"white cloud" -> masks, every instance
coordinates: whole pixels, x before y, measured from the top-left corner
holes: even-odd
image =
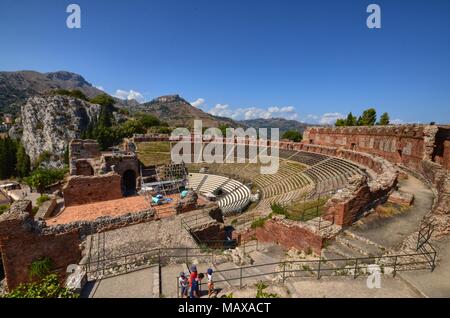
[[[230,117],[234,116],[233,115],[233,111],[230,109],[228,104],[217,104],[207,112],[215,116]]]
[[[324,113],[319,120],[319,124],[325,125],[325,124],[329,125],[333,125],[336,121],[337,119],[341,119],[346,117],[342,114],[337,112],[334,113]]]
[[[196,101],[192,102],[191,101],[191,105],[198,108],[198,107],[202,107],[203,103],[204,105],[205,99],[202,98],[198,98]]]
[[[130,100],[134,99],[139,102],[141,103],[145,101],[145,100],[144,96],[140,93],[136,91],[132,90],[127,91],[118,89],[114,95],[113,96],[121,99]]]
[[[404,121],[400,119],[394,119],[390,121],[390,125],[391,124],[399,125],[404,124]]]
[[[105,91],[103,87],[103,86],[92,85],[94,86],[94,87],[102,91]]]
[[[319,118],[319,116],[317,115],[312,114],[308,114],[305,119],[306,119],[307,122],[308,120],[317,122]]]
[[[294,119],[298,118],[298,114],[296,112],[294,107],[292,106],[279,107],[275,106],[269,107],[267,109],[258,107],[253,107],[239,108],[233,109],[227,104],[215,104],[217,105],[207,112],[216,116],[229,117],[233,119],[240,120],[258,119],[259,118],[267,119],[271,118],[278,117],[289,119]]]

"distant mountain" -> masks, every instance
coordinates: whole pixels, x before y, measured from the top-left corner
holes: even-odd
[[[298,131],[303,134],[304,130],[309,126],[313,126],[310,124],[302,123],[298,121],[294,120],[289,120],[281,118],[275,118],[265,119],[259,118],[261,119],[255,119],[239,121],[248,127],[259,128],[279,128],[280,132],[280,138],[285,131],[292,130]]]
[[[77,89],[83,92],[86,96],[90,98],[104,92],[94,87],[80,75],[70,72],[62,71],[47,73],[41,73],[34,71],[20,71],[16,72],[0,72],[0,112],[16,114],[20,113],[20,108],[28,98],[37,95],[56,89],[66,89],[70,90]]]
[[[168,95],[159,97],[149,102],[134,106],[129,108],[132,112],[143,112],[151,114],[175,126],[189,127],[193,127],[194,119],[202,120],[203,127],[217,127],[222,124],[228,125],[232,127],[241,127],[245,125],[228,118],[214,116],[203,111],[193,106],[181,97],[178,95]]]

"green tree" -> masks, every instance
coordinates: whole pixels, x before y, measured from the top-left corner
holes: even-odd
[[[112,114],[114,110],[114,106],[115,100],[110,96],[106,94],[100,94],[89,101],[92,103],[97,104],[101,106],[100,112],[98,118],[98,125],[96,126],[103,127],[111,127],[113,122],[113,116]]]
[[[344,119],[337,119],[335,125],[336,126],[340,127],[341,126],[345,126],[346,124],[346,120]]]
[[[145,134],[147,130],[143,123],[141,121],[135,120],[128,120],[119,127],[117,129],[117,135],[118,139],[126,138],[127,137],[131,137],[135,134]]]
[[[300,132],[293,130],[288,130],[290,131],[286,131],[282,136],[282,139],[287,139],[296,142],[298,142],[302,140],[302,135]]]
[[[138,121],[142,124],[143,127],[148,128],[161,125],[160,124],[160,120],[154,116],[153,115],[145,114],[140,114],[139,117]]]
[[[86,101],[88,100],[85,94],[81,91],[77,89],[73,90],[58,89],[54,91],[54,94],[58,95],[69,96],[80,99]]]
[[[358,118],[357,124],[360,126],[371,126],[375,125],[376,121],[376,111],[374,108],[370,108],[365,110],[364,110],[363,114]]]
[[[63,179],[66,172],[66,169],[55,169],[51,168],[51,169],[38,168],[32,172],[32,173],[29,177],[25,178],[25,181],[29,186],[38,190],[38,192],[42,194],[45,188]]]
[[[115,101],[112,97],[107,94],[100,94],[90,100],[91,103],[96,104],[103,106],[108,106],[110,107],[114,106],[115,102]]]
[[[381,116],[379,120],[379,125],[389,125],[390,121],[389,114],[386,112],[384,112]]]
[[[23,178],[29,176],[30,172],[30,158],[26,153],[25,149],[21,143],[19,143],[17,149],[17,158],[16,169],[18,177]]]
[[[346,120],[345,123],[346,126],[355,126],[357,122],[357,118],[354,116],[353,115],[351,111],[348,115]]]
[[[108,106],[106,106],[102,105],[100,111],[98,119],[98,126],[103,128],[107,127],[111,127],[113,122],[113,117],[111,108]]]
[[[16,175],[17,153],[17,142],[7,136],[6,138],[0,138],[0,179],[6,179]]]
[[[100,126],[95,129],[94,130],[94,134],[95,138],[99,144],[101,150],[106,150],[110,147],[113,146],[117,139],[116,132],[117,130],[114,129],[110,127],[106,127]]]

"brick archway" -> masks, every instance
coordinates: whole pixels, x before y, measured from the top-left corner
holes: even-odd
[[[88,161],[84,160],[80,160],[75,163],[76,168],[76,175],[87,176],[92,176],[94,175],[94,171],[91,164]]]
[[[128,196],[135,195],[136,193],[136,182],[137,176],[134,170],[130,169],[124,172],[122,176],[122,192],[124,196]]]

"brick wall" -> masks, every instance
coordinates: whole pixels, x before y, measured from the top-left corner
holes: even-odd
[[[115,173],[108,173],[108,174],[97,176],[71,176],[66,184],[63,188],[64,201],[66,207],[102,201],[112,200],[122,198],[121,183],[121,177]]]
[[[29,268],[33,261],[43,257],[50,257],[54,263],[54,269],[64,277],[67,266],[71,264],[78,264],[81,259],[81,251],[80,245],[87,236],[94,233],[102,232],[130,225],[154,220],[154,210],[149,210],[116,217],[104,217],[91,222],[84,221],[48,227],[44,222],[34,220],[31,214],[31,201],[17,201],[12,205],[11,209],[0,216],[0,251],[5,272],[6,283],[9,290],[13,289],[21,283],[29,282]]]
[[[266,221],[263,227],[256,228],[256,236],[258,241],[274,243],[281,245],[286,249],[294,248],[301,251],[306,251],[309,249],[320,255],[321,250],[325,239],[319,234],[315,233],[314,229],[309,228],[300,222],[295,222],[280,218],[275,217]]]
[[[7,285],[10,290],[22,283],[29,281],[29,269],[33,261],[43,257],[50,257],[53,261],[55,270],[65,272],[66,267],[70,264],[77,263],[81,257],[81,253],[79,248],[80,240],[76,231],[67,232],[59,235],[38,235],[35,231],[34,225],[38,224],[31,217],[31,201],[20,201],[13,205],[10,211],[0,217],[0,248]]]
[[[384,158],[394,163],[400,163],[412,169],[418,170],[425,155],[425,146],[426,126],[408,125],[403,126],[363,127],[312,127],[307,129],[304,134],[304,142],[310,144],[338,147],[344,148],[361,152],[370,153]]]

